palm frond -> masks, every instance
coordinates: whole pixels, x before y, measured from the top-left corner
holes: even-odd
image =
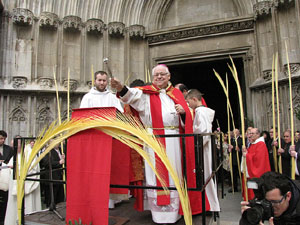
[[[95,128],[117,139],[138,152],[150,166],[161,181],[164,188],[166,188],[164,180],[160,175],[160,165],[154,166],[153,162],[156,161],[140,146],[143,145],[149,147],[155,152],[167,169],[174,182],[180,198],[182,207],[184,214],[185,223],[188,225],[192,225],[192,217],[187,190],[186,183],[181,176],[180,177],[167,157],[166,152],[162,144],[158,141],[154,135],[148,132],[138,120],[131,116],[120,114],[115,115],[109,111],[101,110],[101,117],[93,113],[87,115],[83,118],[77,119],[72,119],[59,124],[55,122],[51,124],[47,130],[43,131],[37,139],[29,157],[28,161],[22,168],[18,185],[18,215],[21,219],[21,209],[24,192],[23,188],[25,179],[29,168],[33,168],[53,147],[67,138],[77,133],[88,129]],[[45,148],[44,152],[37,158],[33,161],[39,151],[44,148]]]

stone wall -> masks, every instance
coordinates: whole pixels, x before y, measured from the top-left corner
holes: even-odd
[[[137,78],[143,78],[145,71],[145,42],[145,27],[137,24],[126,27],[123,22],[110,22],[106,25],[101,19],[93,18],[83,22],[80,17],[71,15],[62,18],[51,12],[41,12],[39,16],[34,15],[31,10],[24,8],[15,8],[11,11],[4,10],[2,15],[1,32],[1,89],[0,94],[1,110],[0,127],[12,135],[20,134],[22,136],[37,136],[43,128],[58,119],[55,80],[60,98],[60,111],[62,119],[66,119],[68,114],[67,109],[67,83],[68,71],[70,71],[70,87],[71,103],[70,108],[78,108],[82,97],[91,87],[92,71],[107,70],[107,64],[112,69],[112,74],[122,81],[128,83]],[[104,58],[108,58],[108,64],[104,63]]]
[[[113,75],[128,83],[137,78],[145,80],[147,70],[157,63],[173,64],[188,62],[199,62],[226,58],[230,55],[244,59],[245,97],[247,109],[247,117],[254,122],[254,126],[267,130],[272,126],[271,113],[271,72],[273,55],[278,51],[279,87],[279,94],[282,130],[288,128],[290,119],[286,52],[285,43],[287,43],[293,81],[293,98],[294,108],[300,107],[299,80],[300,50],[300,16],[299,1],[291,0],[219,0],[215,1],[181,0],[141,0],[137,1],[127,0],[44,0],[2,0],[4,9],[1,15],[0,54],[0,101],[1,107],[0,128],[8,131],[10,138],[18,133],[23,136],[36,135],[52,121],[58,118],[54,76],[55,72],[59,93],[62,119],[67,118],[67,76],[70,69],[71,109],[79,106],[81,98],[91,87],[92,71],[107,69],[103,59],[107,57]],[[295,119],[296,125],[300,126],[299,121]]]

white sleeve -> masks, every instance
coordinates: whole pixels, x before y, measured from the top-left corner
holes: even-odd
[[[122,102],[126,103],[124,104],[128,104],[131,106],[136,110],[139,112],[144,112],[146,104],[146,97],[140,89],[134,88],[128,88],[128,90],[126,94],[122,97],[121,98]]]

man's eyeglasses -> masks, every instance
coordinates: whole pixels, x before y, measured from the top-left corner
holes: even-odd
[[[153,75],[156,77],[158,77],[160,75],[161,76],[165,76],[169,74],[167,73],[157,73]]]
[[[273,205],[277,205],[281,204],[284,199],[286,198],[286,194],[280,199],[282,200],[270,200],[269,202]]]

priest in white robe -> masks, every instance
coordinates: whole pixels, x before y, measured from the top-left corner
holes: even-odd
[[[107,89],[108,83],[108,76],[106,72],[104,71],[96,71],[95,74],[94,87],[92,87],[90,91],[86,94],[84,96],[81,101],[80,108],[106,107],[113,107],[117,108],[120,112],[124,113],[124,110],[119,99]],[[117,196],[116,194],[110,194],[111,198],[109,199],[109,208],[111,209],[115,207],[115,203],[117,203],[121,201],[124,197]],[[129,197],[125,197],[126,200]]]
[[[137,111],[142,122],[150,133],[159,134],[179,134],[180,120],[180,116],[176,111],[177,105],[182,104],[185,109],[186,116],[191,122],[191,132],[192,130],[192,124],[191,115],[183,96],[179,90],[173,87],[169,81],[170,79],[170,73],[168,69],[165,65],[158,65],[152,69],[153,81],[152,85],[135,88],[129,88],[123,85],[118,79],[112,78],[111,81],[111,86],[117,90],[118,94],[123,102],[130,105]],[[162,190],[147,189],[146,194],[148,200],[144,200],[144,210],[151,210],[153,222],[160,224],[171,223],[176,223],[181,217],[179,213],[180,203],[178,193],[179,192],[170,190],[170,195],[164,194]],[[182,175],[181,152],[180,139],[178,138],[160,138],[161,142],[165,145],[167,155],[173,166],[181,178]],[[161,186],[150,166],[145,162],[145,170],[146,186]],[[174,187],[174,182],[168,174],[164,174],[168,179],[166,182],[169,186]],[[152,149],[145,147],[145,149],[153,158],[153,163],[155,166],[155,155]],[[186,170],[192,172],[194,168]]]
[[[116,107],[120,112],[124,112],[123,107],[122,107],[119,99],[107,89],[108,81],[108,76],[106,72],[102,71],[97,71],[95,74],[95,78],[94,85],[88,93],[84,95],[79,108],[105,107]]]

